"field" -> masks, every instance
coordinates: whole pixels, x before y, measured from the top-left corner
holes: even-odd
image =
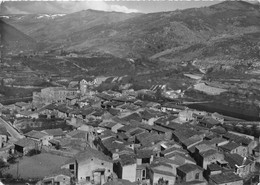
[[[208,86],[203,83],[199,83],[199,84],[194,85],[194,89],[205,92],[206,94],[211,95],[218,95],[222,93],[222,92],[226,92],[227,90],[219,88]]]
[[[66,157],[59,156],[45,153],[44,153],[30,157],[25,156],[19,160],[19,163],[14,164],[10,166],[10,168],[4,173],[8,173],[10,174],[15,178],[17,178],[17,170],[18,172],[18,178],[26,179],[30,178],[31,179],[43,178],[46,176],[50,175],[69,159]],[[18,171],[17,169],[18,166]]]

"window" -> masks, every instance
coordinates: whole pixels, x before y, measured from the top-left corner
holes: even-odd
[[[146,170],[144,168],[142,171],[142,179],[143,181],[146,177]]]
[[[87,176],[86,178],[86,182],[87,180],[89,183],[90,179],[90,176]]]
[[[196,173],[195,175],[195,179],[199,179],[199,173]]]
[[[74,168],[74,164],[70,164],[69,167],[70,170],[73,170]]]

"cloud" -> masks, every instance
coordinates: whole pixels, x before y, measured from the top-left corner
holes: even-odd
[[[138,10],[134,9],[130,9],[125,6],[115,5],[111,5],[111,10],[114,11],[118,12],[131,13],[135,13],[140,12]]]
[[[135,13],[139,11],[135,9],[130,9],[125,6],[117,5],[111,5],[104,1],[84,1],[82,2],[74,2],[74,4],[75,5],[68,7],[73,9],[70,9],[74,12],[86,9],[90,9],[104,11],[109,11],[109,12],[113,11],[127,13]]]
[[[26,13],[72,13],[77,12],[83,10],[90,9],[104,11],[109,11],[109,12],[113,11],[127,13],[135,13],[139,11],[135,9],[130,9],[125,6],[117,5],[112,5],[108,3],[103,0],[95,1],[74,1],[70,0],[60,1],[43,1],[45,2],[38,1],[34,1],[32,2],[28,1],[22,2],[24,1],[18,1],[16,2],[5,0],[6,8],[8,7],[8,12],[11,12],[16,14],[21,13],[21,14]]]

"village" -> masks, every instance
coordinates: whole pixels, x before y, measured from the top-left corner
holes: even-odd
[[[191,185],[228,185],[257,184],[259,180],[260,159],[259,146],[259,138],[227,129],[226,125],[232,122],[238,124],[249,123],[244,120],[224,116],[218,113],[212,113],[191,109],[181,104],[174,102],[158,102],[139,98],[149,95],[150,90],[146,89],[136,91],[129,89],[118,92],[110,90],[97,93],[93,88],[103,83],[97,79],[82,79],[70,83],[68,87],[50,87],[44,88],[39,92],[33,92],[33,102],[19,102],[9,105],[0,105],[0,137],[1,175],[3,180],[10,179],[16,180],[37,181],[37,185],[68,185],[72,184],[83,185],[93,184],[98,185]],[[259,122],[252,122],[256,129],[259,129]]]

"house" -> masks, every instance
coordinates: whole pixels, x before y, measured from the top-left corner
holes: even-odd
[[[35,140],[39,142],[42,142],[40,143],[44,146],[48,146],[50,145],[49,140],[53,139],[53,136],[51,136],[46,133],[39,131],[37,131],[33,130],[23,135],[27,138],[31,138],[29,139]]]
[[[137,165],[135,157],[132,155],[124,154],[119,156],[119,160],[116,161],[118,162],[114,162],[114,166],[113,167],[114,171],[117,175],[119,179],[129,180],[131,182],[135,182],[136,180],[136,173]]]
[[[182,142],[183,147],[184,149],[188,149],[194,146],[203,141],[203,138],[197,135],[195,135],[183,141]]]
[[[156,133],[160,135],[162,134],[164,135],[166,140],[171,140],[172,138],[172,131],[164,127],[156,125],[153,125],[151,128],[152,133]]]
[[[212,175],[221,174],[224,169],[219,165],[217,164],[212,163],[214,164],[211,164],[207,166],[207,170],[206,170],[205,174],[208,180],[208,177]]]
[[[92,182],[95,184],[99,184],[103,185],[103,184],[111,179],[111,176],[113,172],[113,164],[112,160],[101,152],[88,147],[86,150],[81,152],[77,154],[71,159],[67,161],[65,165],[62,166],[62,168],[69,169],[71,173],[75,176],[76,180],[80,183],[88,183]]]
[[[208,145],[204,144],[202,145],[196,146],[194,157],[198,165],[204,168],[205,169],[207,169],[207,167],[209,164],[216,163],[218,161],[223,161],[224,159],[224,154],[213,147],[212,147]]]
[[[231,141],[231,142],[228,143],[224,145],[219,146],[219,150],[224,152],[233,154],[235,153],[241,155],[243,157],[247,157],[248,155],[248,151],[247,147],[243,146]]]
[[[15,149],[14,147],[15,151],[16,151],[23,154],[23,155],[27,154],[30,150],[34,149],[39,150],[41,145],[40,146],[40,142],[37,141],[32,139],[27,138],[23,138],[14,143]]]
[[[187,110],[180,111],[178,115],[178,119],[180,123],[183,123],[191,121],[195,118],[193,116],[193,111],[186,109]]]
[[[3,127],[5,126],[1,124],[0,127],[0,148],[2,148],[6,145],[9,138],[9,133],[7,131],[6,127]]]
[[[212,138],[210,141],[209,139],[209,143],[213,146],[214,146],[218,147],[226,144],[230,142],[229,141],[223,138],[219,137],[216,137]]]
[[[142,120],[143,123],[146,124],[150,125],[154,125],[154,121],[158,119],[157,116],[153,115],[153,114],[146,110],[141,112],[140,112]]]
[[[87,135],[88,137],[87,132],[80,130],[74,130],[66,134],[66,137],[74,139],[79,139],[85,141],[87,140]]]
[[[244,178],[252,172],[254,172],[255,168],[253,161],[252,161],[245,157],[243,157],[237,154],[232,154],[229,153],[225,154],[225,159],[228,163],[232,170],[233,168],[235,173],[236,174],[241,177]]]
[[[66,97],[71,96],[73,96],[77,94],[78,92],[78,90],[74,88],[73,89],[69,89],[62,87],[49,87],[42,89],[40,93],[39,94],[40,100],[43,102],[49,103],[56,102],[64,102],[66,101]]]
[[[222,124],[224,123],[224,117],[221,115],[215,112],[216,113],[211,114],[211,117]]]
[[[123,126],[124,128],[124,125],[120,123],[112,122],[104,122],[98,125],[101,127],[103,127],[110,130],[115,133],[117,133],[118,129],[122,128]]]
[[[137,165],[146,164],[150,164],[153,160],[154,157],[153,154],[152,150],[137,150],[136,153]]]
[[[237,175],[231,172],[227,172],[229,173],[224,173],[213,175],[209,177],[209,183],[213,185],[243,185],[243,179]]]
[[[55,184],[64,185],[71,185],[72,180],[71,178],[71,174],[70,170],[66,169],[62,169],[58,170],[59,171],[53,173],[53,174],[46,177],[41,181],[41,185],[57,185]]]
[[[180,145],[179,146],[178,148],[178,144],[177,147],[172,147],[165,150],[163,150],[160,152],[160,156],[163,157],[167,157],[172,154],[180,153],[183,154],[187,154],[188,152],[187,151],[182,149]]]
[[[246,155],[251,155],[253,153],[253,149],[257,146],[257,141],[254,140],[254,137],[253,139],[248,137],[240,136],[241,137],[237,137],[234,141],[239,144],[247,148],[248,154]]]
[[[179,112],[186,109],[186,107],[184,106],[179,105],[171,103],[165,103],[161,105],[161,111],[163,112],[170,111]]]
[[[160,162],[157,162],[150,165],[149,172],[148,172],[150,179],[150,184],[153,185],[159,184],[161,182],[170,185],[174,185],[176,180],[176,176],[172,173],[172,166],[168,164]]]
[[[150,164],[139,164],[141,165],[137,165],[136,168],[136,182],[145,182],[149,181],[148,183],[148,185],[150,181],[148,171],[149,173],[148,168]]]
[[[78,99],[78,98],[75,94],[74,96],[70,96],[66,97],[66,101],[67,105],[75,105],[77,103]]]
[[[194,164],[190,164],[188,163],[181,166],[177,167],[177,176],[178,176],[177,180],[179,183],[195,181],[204,181],[203,174],[203,168],[200,167]]]
[[[199,119],[199,123],[203,126],[208,128],[212,128],[213,127],[222,124],[217,120],[215,119],[210,116],[204,116],[200,121]]]

